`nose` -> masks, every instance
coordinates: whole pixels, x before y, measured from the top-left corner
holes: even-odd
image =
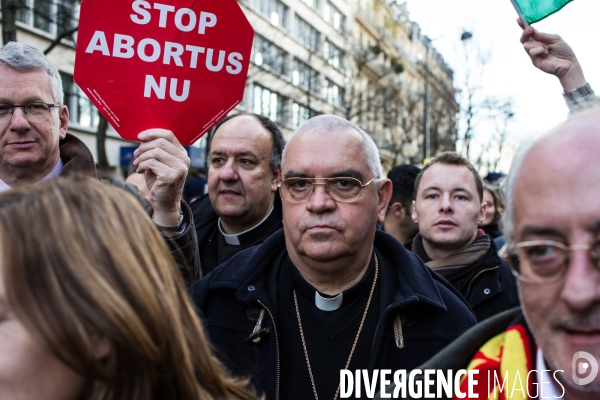
[[[13,113],[9,122],[9,129],[12,131],[21,132],[25,132],[30,129],[30,125],[28,120],[23,109],[19,107],[20,108],[13,108]]]
[[[440,212],[443,213],[451,213],[453,212],[451,198],[450,199],[450,194],[443,194],[440,200]]]
[[[314,186],[314,191],[308,200],[306,206],[309,211],[319,214],[333,210],[336,207],[336,203],[333,199],[327,192],[324,185],[319,184]]]
[[[220,169],[219,174],[220,179],[224,181],[235,181],[239,179],[239,177],[237,169],[235,164],[235,160],[232,158],[227,160],[226,164]]]
[[[595,265],[591,259],[588,251],[582,250],[571,251],[569,264],[565,276],[561,295],[562,299],[571,310],[580,312],[589,309],[594,305],[600,302],[600,270]]]

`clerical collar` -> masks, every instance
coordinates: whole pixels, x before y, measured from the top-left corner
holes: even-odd
[[[322,295],[317,291],[315,289],[315,304],[317,308],[323,311],[334,311],[340,308],[343,302],[343,297],[344,293],[343,292],[334,297],[330,297],[326,295]]]
[[[307,300],[311,302],[314,301],[317,308],[323,311],[329,312],[338,310],[342,306],[351,303],[360,296],[363,290],[368,290],[373,281],[375,272],[375,259],[373,254],[367,271],[360,281],[350,288],[342,292],[335,296],[329,296],[319,292],[305,280],[291,261],[288,256],[285,262],[289,270],[293,285],[297,292]]]
[[[247,230],[237,234],[226,234],[223,230],[221,224],[221,220],[219,217],[218,223],[218,227],[220,232],[224,239],[227,244],[238,246],[243,244],[245,237],[252,236],[253,231],[266,221],[273,212],[274,207],[273,205],[271,209],[262,221],[253,227]]]
[[[62,159],[59,157],[57,164],[54,167],[49,173],[42,178],[39,182],[42,182],[59,176],[64,166]],[[3,181],[0,178],[0,193],[1,193],[10,189],[11,189],[11,187]]]

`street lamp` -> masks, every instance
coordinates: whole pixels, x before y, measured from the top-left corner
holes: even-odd
[[[432,42],[445,36],[445,34],[434,39],[427,38],[426,54],[424,66],[425,68],[425,85],[424,108],[424,131],[423,154],[423,162],[430,157],[430,113],[429,109],[430,105],[429,86],[430,72],[428,64],[431,52]],[[470,32],[464,30],[459,39],[464,42],[474,35]]]

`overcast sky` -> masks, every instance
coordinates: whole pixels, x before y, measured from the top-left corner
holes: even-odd
[[[517,15],[510,0],[407,0],[411,19],[419,23],[424,33],[435,39],[434,46],[456,72],[457,80],[461,75],[465,50],[472,51],[473,47],[492,50],[482,80],[485,91],[491,95],[511,96],[515,103],[515,118],[509,126],[512,147],[528,136],[548,130],[565,119],[568,112],[561,94],[561,87],[557,79],[538,70],[532,65],[520,42],[521,29],[516,22]],[[586,78],[595,90],[600,94],[600,25],[597,20],[600,15],[600,2],[596,0],[575,0],[553,15],[532,26],[543,32],[560,34],[573,48],[583,67]],[[474,34],[465,48],[460,41],[460,35],[463,29]],[[486,132],[478,132],[480,141],[485,142]],[[504,160],[502,168],[506,173],[510,160]]]

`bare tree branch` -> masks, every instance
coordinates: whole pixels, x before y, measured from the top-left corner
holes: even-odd
[[[52,51],[56,46],[60,44],[61,40],[66,38],[72,35],[78,30],[78,26],[75,27],[70,29],[66,31],[64,31],[55,38],[43,52],[45,56],[46,55]]]

